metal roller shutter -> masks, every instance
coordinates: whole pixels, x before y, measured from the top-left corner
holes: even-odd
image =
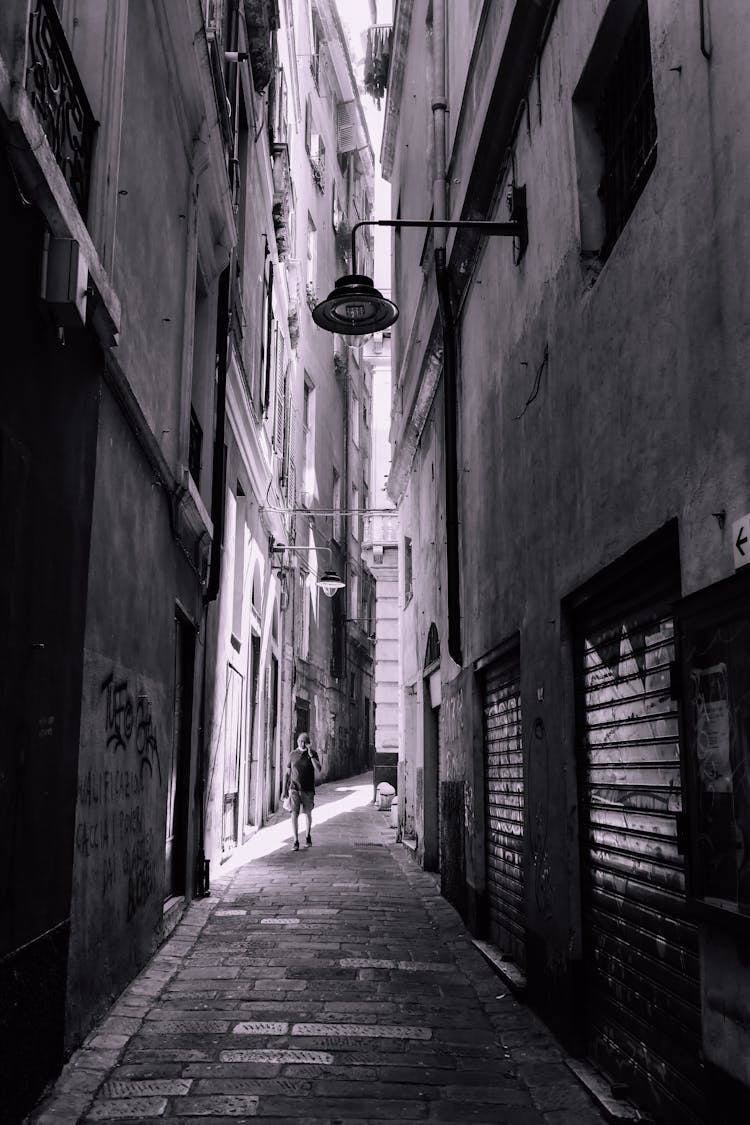
[[[486,669],[484,687],[484,747],[486,814],[486,884],[488,905],[490,940],[521,967],[525,967],[524,840],[524,788],[520,685],[520,668],[517,661]]]
[[[686,919],[684,860],[678,849],[677,820],[683,810],[677,704],[671,697],[670,663],[674,660],[674,624],[664,602],[640,609],[630,593],[630,606],[608,607],[608,619],[588,613],[579,623],[577,685],[583,848],[583,918],[586,968],[589,1053],[602,1070],[657,1113],[659,1122],[687,1125],[702,1121],[698,931]]]

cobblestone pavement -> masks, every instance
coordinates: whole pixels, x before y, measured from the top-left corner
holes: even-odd
[[[475,948],[457,913],[440,895],[435,878],[423,872],[396,838],[388,816],[373,806],[371,775],[320,787],[311,848],[292,852],[288,817],[260,831],[239,858],[213,879],[211,897],[192,904],[171,936],[70,1061],[52,1091],[30,1119],[36,1125],[137,1121],[146,1124],[273,1120],[304,1125],[425,1122],[530,1125],[595,1125],[605,1119],[568,1069],[559,1045],[528,1009],[514,998]]]

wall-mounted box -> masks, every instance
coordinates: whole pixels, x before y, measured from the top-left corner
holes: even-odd
[[[47,234],[44,241],[41,283],[41,296],[57,325],[61,327],[80,327],[85,323],[88,285],[88,264],[75,239],[57,238]]]

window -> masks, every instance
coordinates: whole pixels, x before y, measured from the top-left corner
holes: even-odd
[[[579,205],[582,251],[607,258],[630,216],[656,163],[657,139],[647,0],[612,0],[574,96],[574,126],[578,172]]]
[[[274,280],[273,263],[271,259],[267,242],[266,244],[266,257],[264,269],[261,332],[261,342],[259,372],[260,392],[260,406],[264,413],[268,407],[270,392],[270,382],[272,369],[274,332],[273,309],[273,286]]]
[[[316,133],[312,133],[310,143],[310,161],[313,178],[316,185],[321,192],[325,192],[325,146],[322,137]]]
[[[303,390],[303,409],[302,416],[303,438],[303,469],[302,502],[305,506],[310,506],[315,488],[315,452],[314,429],[314,389],[306,375]]]
[[[305,146],[306,152],[310,155],[312,151],[312,111],[310,99],[308,97],[305,104]]]
[[[188,458],[188,467],[190,475],[195,483],[196,487],[200,486],[201,463],[202,453],[202,443],[203,433],[197,416],[195,410],[191,406]]]
[[[353,568],[350,575],[350,581],[349,585],[350,597],[349,617],[358,621],[360,611],[359,598],[359,574]]]
[[[309,20],[310,50],[310,68],[316,88],[319,89],[320,75],[320,50],[323,39],[319,21],[311,0],[309,0],[308,10]]]
[[[273,447],[283,462],[288,452],[285,441],[286,427],[288,368],[286,353],[286,341],[277,324],[275,379],[274,400],[274,420]],[[282,464],[282,477],[284,474],[284,468]]]
[[[311,217],[308,213],[308,221],[306,255],[306,293],[308,304],[311,308],[317,302],[316,289],[317,230]]]
[[[344,217],[344,212],[341,205],[338,187],[335,178],[332,183],[332,225],[335,232],[338,232]]]
[[[312,574],[308,573],[303,580],[302,589],[303,604],[302,617],[302,623],[301,654],[303,659],[309,660],[310,652],[310,633],[311,619],[314,608],[314,600],[317,595],[316,579]]]
[[[284,71],[281,66],[277,66],[269,91],[269,127],[272,144],[288,144],[289,127],[288,110],[288,96],[287,85]]]
[[[410,537],[404,537],[404,606],[411,600],[413,594],[412,577],[412,541]]]
[[[305,107],[305,147],[309,157],[313,178],[319,190],[324,191],[325,187],[325,146],[321,135],[314,130],[312,107],[308,97]]]
[[[332,499],[333,517],[332,536],[337,542],[341,542],[342,523],[341,508],[341,480],[338,471],[334,468],[333,472]]]
[[[331,603],[331,624],[332,630],[330,668],[331,675],[338,678],[342,675],[344,662],[343,657],[345,642],[345,628],[346,604],[343,598],[334,598]]]
[[[241,484],[238,480],[236,488],[235,523],[235,536],[233,598],[232,632],[237,642],[235,647],[239,647],[242,637],[242,629],[245,577],[244,571],[245,565],[246,513],[247,500]]]

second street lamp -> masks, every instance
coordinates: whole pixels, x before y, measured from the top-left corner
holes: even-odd
[[[300,552],[304,551],[327,552],[330,560],[332,556],[332,551],[330,547],[312,545],[276,544],[272,537],[269,546],[272,561],[275,554],[283,557],[275,564],[282,570],[288,569],[283,560],[284,552]],[[345,582],[334,570],[328,569],[318,576],[316,580],[317,586],[326,597],[332,598],[338,590],[345,588]]]

